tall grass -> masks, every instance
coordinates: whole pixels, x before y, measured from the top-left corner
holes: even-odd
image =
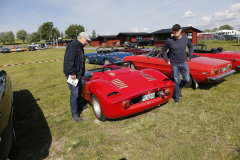
[[[240,86],[240,74],[235,74],[227,78],[223,82],[215,84],[201,84],[199,89],[184,88],[182,92],[183,96],[179,105],[175,104],[172,99],[167,103],[163,105],[157,106],[153,109],[147,111],[136,115],[120,119],[103,122],[99,122],[95,117],[90,105],[81,115],[84,120],[82,123],[76,123],[71,117],[69,103],[69,90],[67,86],[66,79],[62,73],[63,67],[62,61],[9,67],[2,68],[11,76],[13,85],[14,97],[14,124],[19,146],[21,148],[20,153],[15,159],[84,159],[102,159],[106,160],[111,159],[145,159],[149,160],[164,159],[240,159],[240,111],[239,106],[240,98],[239,92]],[[50,49],[41,51],[3,54],[0,54],[0,64],[8,64],[55,59],[63,59],[65,49]],[[87,65],[87,68],[91,68],[95,65]]]

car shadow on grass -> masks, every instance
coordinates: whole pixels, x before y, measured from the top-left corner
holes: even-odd
[[[140,115],[145,114],[153,110],[163,106],[168,103],[168,101],[164,103],[163,103],[151,108],[138,113],[131,115],[130,115],[126,117],[114,119],[107,119],[107,121],[122,121],[123,120],[132,118]]]
[[[14,91],[13,93],[13,97],[14,103],[13,101],[14,109],[14,118],[13,123],[17,140],[17,144],[19,149],[19,154],[13,158],[17,160],[20,159],[30,159],[41,160],[47,158],[49,154],[49,149],[51,145],[52,141],[52,138],[50,130],[48,124],[40,107],[38,106],[37,101],[39,99],[35,99],[29,90],[22,90],[18,91]]]
[[[226,80],[220,80],[222,81],[211,83],[199,83],[199,85],[198,89],[207,90],[212,89],[210,88],[216,87],[225,81]]]

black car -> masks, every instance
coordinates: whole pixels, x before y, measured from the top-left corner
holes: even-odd
[[[154,42],[153,40],[149,39],[139,39],[134,42],[132,43],[129,43],[126,45],[125,46],[126,49],[135,48],[136,49],[140,47],[138,46],[153,46]]]
[[[36,51],[37,50],[36,46],[28,46],[28,50],[31,51]]]
[[[1,48],[1,53],[10,53],[10,49],[8,48]]]
[[[9,158],[9,154],[11,150],[16,143],[15,132],[14,134],[13,123],[13,99],[12,86],[10,77],[4,70],[0,71],[0,160]]]
[[[224,35],[226,41],[227,40],[237,40],[238,38],[238,36],[234,35]]]

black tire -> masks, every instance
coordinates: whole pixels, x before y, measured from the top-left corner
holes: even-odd
[[[193,82],[192,84],[193,80],[191,76],[190,74],[190,79],[188,83],[183,87],[188,88],[192,87],[192,86]],[[183,80],[181,73],[180,74],[180,78],[179,76],[181,82],[182,78]]]
[[[110,64],[110,61],[107,59],[104,60],[104,65],[109,64]]]
[[[85,59],[85,63],[88,64],[90,64],[90,62],[87,56]]]
[[[106,118],[103,113],[101,107],[100,103],[97,97],[93,94],[91,98],[92,102],[93,111],[97,119],[101,121],[105,121],[106,119]]]
[[[130,62],[130,68],[135,69],[136,69],[136,68],[133,62]]]
[[[190,79],[188,83],[183,87],[188,88],[192,87],[193,81],[192,77],[190,75]]]

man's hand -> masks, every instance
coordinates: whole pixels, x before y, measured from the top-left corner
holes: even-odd
[[[76,75],[71,75],[71,77],[74,81],[76,79]]]
[[[169,65],[171,65],[171,62],[169,61],[166,63]]]
[[[192,60],[188,57],[187,56],[187,61],[191,61]]]

